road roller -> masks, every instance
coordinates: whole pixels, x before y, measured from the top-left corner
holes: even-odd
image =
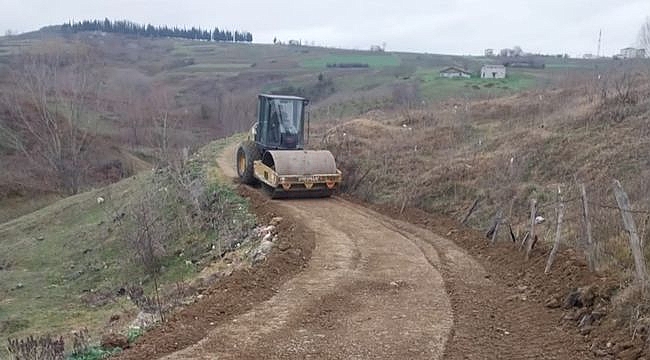
[[[259,94],[258,99],[257,119],[250,131],[248,139],[239,144],[236,154],[236,167],[239,178],[242,183],[253,185],[260,183],[272,198],[328,197],[336,190],[342,180],[342,173],[337,169],[334,157],[328,150],[304,150],[309,137],[308,99],[296,96]]]

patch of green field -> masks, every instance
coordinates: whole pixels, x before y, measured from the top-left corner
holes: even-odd
[[[131,248],[126,240],[129,235],[127,223],[115,221],[115,215],[124,212],[128,213],[133,205],[138,203],[145,192],[159,192],[155,178],[160,175],[147,172],[121,181],[108,187],[66,198],[42,209],[0,225],[0,338],[5,339],[45,333],[67,335],[73,329],[88,327],[95,336],[102,329],[111,314],[134,310],[134,306],[123,297],[116,298],[112,296],[119,288],[128,284],[143,284],[147,288],[151,287],[151,280],[134,260]],[[220,199],[233,209],[231,222],[247,227],[254,223],[254,218],[248,213],[248,202],[239,197],[227,183],[220,182],[222,178],[214,167],[213,160],[225,145],[240,138],[214,141],[193,157],[188,170],[204,179],[209,192],[218,191],[222,193]],[[171,284],[190,278],[200,270],[200,266],[185,262],[207,254],[191,253],[190,249],[208,249],[218,235],[192,229],[177,238],[167,239],[165,245],[166,254],[160,279],[163,284]],[[184,207],[173,200],[163,211],[172,217]],[[105,293],[111,300],[105,303],[87,300]],[[5,348],[0,346],[0,358],[6,358]],[[102,204],[97,203],[98,195],[107,200]]]
[[[334,82],[337,91],[360,91],[369,90],[384,85],[389,84],[395,81],[395,77],[388,74],[378,73],[375,72],[371,73],[364,72],[362,73],[354,73],[347,76],[337,77]]]
[[[322,57],[303,60],[300,66],[307,68],[325,68],[327,64],[342,63],[351,63],[368,64],[368,66],[374,68],[376,67],[399,66],[401,62],[400,57],[393,55],[379,54],[375,55],[371,54],[349,54],[343,55],[331,55]]]
[[[232,69],[245,69],[251,67],[251,63],[204,63],[200,64],[196,64],[187,66],[182,69],[187,70],[193,72],[203,72],[220,71]]]
[[[585,62],[565,62],[561,63],[557,62],[559,63],[553,63],[545,64],[546,68],[553,69],[574,68],[591,68],[594,66]]]
[[[505,79],[482,79],[477,76],[467,79],[458,79],[440,78],[438,69],[431,71],[419,71],[415,74],[420,80],[419,85],[422,96],[427,99],[433,99],[438,100],[446,98],[461,96],[471,98],[481,95],[487,94],[496,96],[521,91],[532,87],[537,84],[537,80],[535,76],[528,73],[511,71]]]

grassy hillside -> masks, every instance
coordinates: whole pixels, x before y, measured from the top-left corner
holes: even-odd
[[[486,229],[499,210],[518,235],[526,231],[529,220],[529,201],[534,198],[540,203],[539,213],[548,220],[539,230],[541,240],[551,242],[555,235],[553,225],[557,200],[557,185],[561,186],[567,209],[564,226],[564,242],[580,247],[584,240],[580,195],[577,183],[584,183],[592,203],[591,213],[602,269],[631,269],[631,255],[612,191],[613,178],[620,180],[628,193],[634,208],[640,210],[635,217],[644,241],[648,241],[647,219],[650,203],[647,190],[650,171],[647,155],[650,151],[650,103],[647,69],[628,64],[617,69],[601,72],[600,79],[571,77],[553,89],[524,91],[514,95],[484,100],[463,98],[427,105],[367,114],[364,118],[337,122],[321,129],[316,135],[323,145],[333,151],[346,177],[347,191],[368,201],[393,204],[398,207],[410,206],[463,218],[475,200],[479,201],[477,209],[469,219],[469,224],[478,229]],[[530,81],[511,77],[501,84],[514,88],[517,81]],[[470,79],[466,81],[485,88],[486,82]],[[508,232],[501,232],[502,239],[509,238]]]
[[[136,307],[124,296],[120,296],[120,289],[142,285],[149,294],[153,285],[151,275],[134,254],[134,226],[143,225],[136,221],[140,215],[138,205],[150,203],[152,196],[159,208],[156,216],[162,216],[162,221],[150,224],[169,229],[164,238],[157,239],[161,248],[162,271],[159,278],[164,288],[189,280],[236,242],[245,242],[256,220],[248,212],[248,204],[236,195],[228,185],[220,183],[212,161],[225,143],[236,140],[227,139],[211,143],[190,159],[184,173],[192,179],[192,191],[197,201],[227,210],[219,220],[219,231],[215,231],[202,216],[202,212],[217,213],[213,208],[193,208],[186,188],[178,185],[175,175],[162,171],[142,173],[109,186],[60,200],[39,210],[0,225],[0,339],[45,333],[67,335],[73,330],[88,326],[94,336],[110,327],[109,318],[114,314],[122,314],[124,320],[115,325],[117,332],[137,312]],[[104,203],[98,203],[97,197],[104,197]],[[0,358],[5,358],[3,345]]]

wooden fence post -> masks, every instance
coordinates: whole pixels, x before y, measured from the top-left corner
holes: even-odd
[[[537,200],[532,198],[531,203],[530,226],[530,228],[529,237],[527,242],[526,257],[525,255],[526,260],[528,260],[534,244],[535,242],[535,230],[536,210]]]
[[[493,246],[496,242],[497,236],[501,222],[502,222],[502,216],[503,218],[502,210],[498,210],[496,217],[494,231],[492,235],[491,242],[491,243]]]
[[[584,183],[581,183],[580,186],[582,202],[582,207],[583,211],[582,215],[583,224],[586,237],[586,251],[588,266],[591,271],[595,271],[596,266],[595,261],[595,245],[593,241],[592,234],[591,224],[589,214],[588,200]]]
[[[630,245],[634,259],[637,277],[637,281],[644,287],[646,286],[647,274],[646,264],[641,247],[640,240],[636,228],[632,214],[630,212],[630,206],[629,199],[620,182],[615,179],[613,188],[625,227],[629,235]]]
[[[564,204],[561,193],[561,188],[558,184],[558,203],[556,208],[557,214],[556,235],[554,244],[546,264],[545,273],[548,274],[553,263],[556,255],[559,249],[560,242],[561,238],[562,225],[564,213]]]
[[[475,210],[480,200],[480,197],[477,197],[474,201],[467,213],[462,220],[461,223],[462,224],[464,225],[468,220]]]

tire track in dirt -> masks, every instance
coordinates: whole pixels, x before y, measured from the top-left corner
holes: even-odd
[[[452,302],[454,317],[454,326],[444,354],[444,359],[590,359],[594,357],[581,337],[563,328],[556,313],[537,302],[532,302],[524,298],[515,290],[491,280],[491,276],[484,267],[453,242],[416,225],[384,217],[385,222],[395,230],[417,243],[423,240],[434,247],[440,255],[443,265],[440,271],[444,274],[447,290]]]
[[[280,288],[276,296],[231,322],[217,327],[196,345],[171,355],[165,359],[239,359],[334,358],[339,359],[398,358],[440,358],[452,323],[451,306],[445,292],[443,278],[416,245],[400,234],[387,228],[377,221],[379,215],[371,211],[363,213],[341,206],[341,200],[306,200],[277,202],[277,207],[284,209],[284,214],[301,223],[317,233],[316,245],[308,268]]]

